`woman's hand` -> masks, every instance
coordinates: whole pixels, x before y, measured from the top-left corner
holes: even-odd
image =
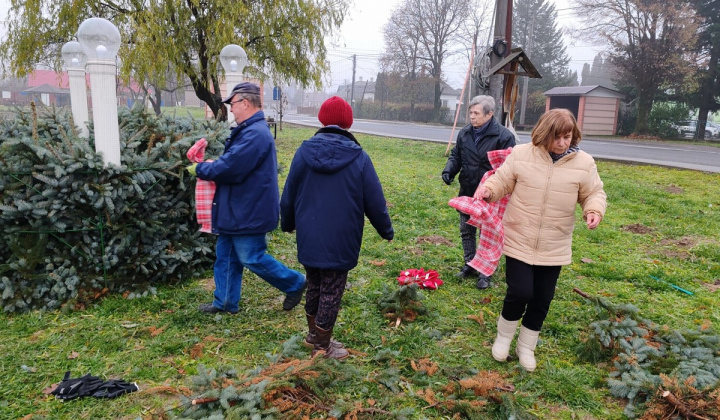
[[[589,213],[586,215],[586,219],[587,227],[592,230],[596,228],[599,224],[601,220],[601,216],[595,213]]]
[[[476,200],[483,200],[490,197],[491,195],[490,190],[488,189],[483,185],[479,185],[474,194],[473,197]]]

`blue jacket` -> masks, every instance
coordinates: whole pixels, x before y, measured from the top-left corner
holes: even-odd
[[[212,208],[212,234],[256,234],[270,232],[277,227],[279,216],[279,192],[277,176],[277,164],[276,151],[273,137],[265,121],[263,112],[259,111],[233,129],[226,143],[224,152],[216,161],[197,164],[196,171],[198,178],[217,183]]]
[[[287,232],[297,231],[298,260],[304,265],[316,268],[338,270],[350,270],[357,265],[362,239],[365,215],[381,237],[387,240],[393,239],[394,231],[387,210],[385,198],[377,174],[370,158],[350,133],[335,126],[329,126],[319,130],[314,137],[302,143],[294,156],[281,198],[281,229]]]

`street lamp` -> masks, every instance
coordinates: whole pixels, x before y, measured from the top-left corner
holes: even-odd
[[[86,90],[85,67],[88,58],[83,52],[80,43],[76,41],[69,41],[61,48],[61,55],[69,76],[69,83],[72,113],[75,124],[80,128],[80,137],[89,138],[89,133],[87,125],[88,119],[87,90]]]
[[[235,44],[231,44],[224,46],[220,53],[220,60],[225,72],[226,89],[228,96],[235,86],[243,81],[243,72],[248,60],[247,55],[243,48]]]
[[[88,58],[87,70],[90,75],[95,143],[96,152],[102,153],[105,165],[112,164],[120,166],[120,150],[116,87],[116,58],[120,45],[120,34],[116,26],[111,22],[102,18],[89,18],[81,23],[78,29],[78,39],[83,51]]]

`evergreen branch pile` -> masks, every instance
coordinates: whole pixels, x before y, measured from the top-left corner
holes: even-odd
[[[397,327],[402,321],[412,322],[420,315],[425,315],[427,310],[420,301],[424,298],[419,289],[417,282],[402,286],[393,292],[386,286],[378,301],[378,305],[381,312],[385,317],[395,321]]]
[[[515,387],[495,371],[473,372],[472,376],[450,381],[447,385],[440,385],[439,379],[430,379],[441,369],[428,358],[412,361],[400,357],[401,351],[383,348],[372,359],[380,367],[371,374],[363,376],[351,363],[321,357],[307,358],[307,350],[300,347],[302,336],[298,335],[285,342],[278,352],[266,355],[270,365],[258,367],[239,376],[230,367],[221,367],[216,370],[199,367],[197,376],[192,377],[192,397],[182,397],[182,405],[169,411],[172,417],[180,420],[199,419],[257,419],[322,417],[352,419],[370,417],[402,420],[410,418],[417,412],[412,409],[383,410],[375,399],[364,402],[346,401],[332,394],[334,390],[343,388],[351,382],[366,381],[380,384],[393,394],[406,392],[427,402],[430,406],[455,418],[486,419],[492,410],[506,417],[527,420],[536,418],[525,410],[514,396]]]
[[[338,400],[331,404],[325,402],[333,400],[326,393],[334,387],[358,379],[360,375],[352,365],[321,357],[307,358],[307,354],[303,354],[303,359],[291,358],[300,353],[300,335],[287,341],[278,355],[267,355],[270,365],[256,368],[239,377],[233,369],[226,367],[208,370],[201,366],[198,371],[198,375],[191,378],[194,397],[183,397],[183,411],[175,417],[179,419],[247,419],[302,418],[321,411],[326,412],[335,417],[340,417],[349,412],[360,412],[367,410]]]
[[[648,405],[654,410],[655,405],[661,405],[671,413],[678,409],[660,396],[664,390],[669,390],[677,397],[690,396],[686,403],[703,411],[702,417],[720,418],[720,400],[710,394],[720,383],[720,338],[703,325],[696,330],[672,330],[666,327],[661,327],[649,320],[640,318],[638,309],[632,305],[617,305],[604,298],[590,296],[576,289],[579,294],[596,304],[602,311],[598,314],[604,318],[591,323],[588,338],[580,349],[581,358],[597,360],[599,355],[613,359],[614,368],[608,379],[609,392],[616,397],[629,399],[624,413],[629,417],[637,417],[641,405]]]
[[[77,137],[68,112],[53,109],[29,116],[18,109],[16,119],[0,121],[0,226],[0,302],[5,312],[24,311],[37,308],[55,309],[73,299],[80,300],[110,291],[133,295],[151,292],[156,285],[197,276],[212,259],[212,236],[199,234],[194,215],[194,183],[183,170],[186,163],[185,152],[200,136],[209,139],[208,156],[219,156],[227,129],[215,123],[151,116],[141,109],[119,110],[122,166],[105,168],[102,159],[94,150],[92,132],[89,139]]]

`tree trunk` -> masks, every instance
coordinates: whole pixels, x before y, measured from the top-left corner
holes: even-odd
[[[636,134],[648,134],[649,130],[648,123],[649,119],[649,115],[653,106],[654,98],[657,88],[652,82],[648,83],[643,81],[637,83],[638,98],[637,99],[638,103],[637,108],[637,119],[634,132]]]
[[[441,98],[442,90],[440,77],[439,76],[435,78],[434,95],[434,102],[433,115],[434,113],[433,120],[436,122],[440,122],[440,118]]]
[[[212,92],[200,82],[200,80],[196,77],[190,76],[190,80],[196,95],[199,99],[206,103],[213,113],[217,121],[226,121],[228,117],[227,113],[227,109],[223,103],[220,95]]]
[[[161,108],[162,102],[162,91],[159,87],[155,86],[154,87],[154,91],[155,99],[151,101],[153,106],[154,113],[158,116],[160,116],[162,112]]]
[[[707,118],[710,111],[719,109],[714,98],[718,91],[713,88],[720,83],[720,70],[718,67],[720,59],[720,40],[715,40],[710,51],[710,57],[708,67],[708,71],[704,78],[700,95],[700,103],[698,117],[698,123],[696,135],[696,139],[704,139]]]

